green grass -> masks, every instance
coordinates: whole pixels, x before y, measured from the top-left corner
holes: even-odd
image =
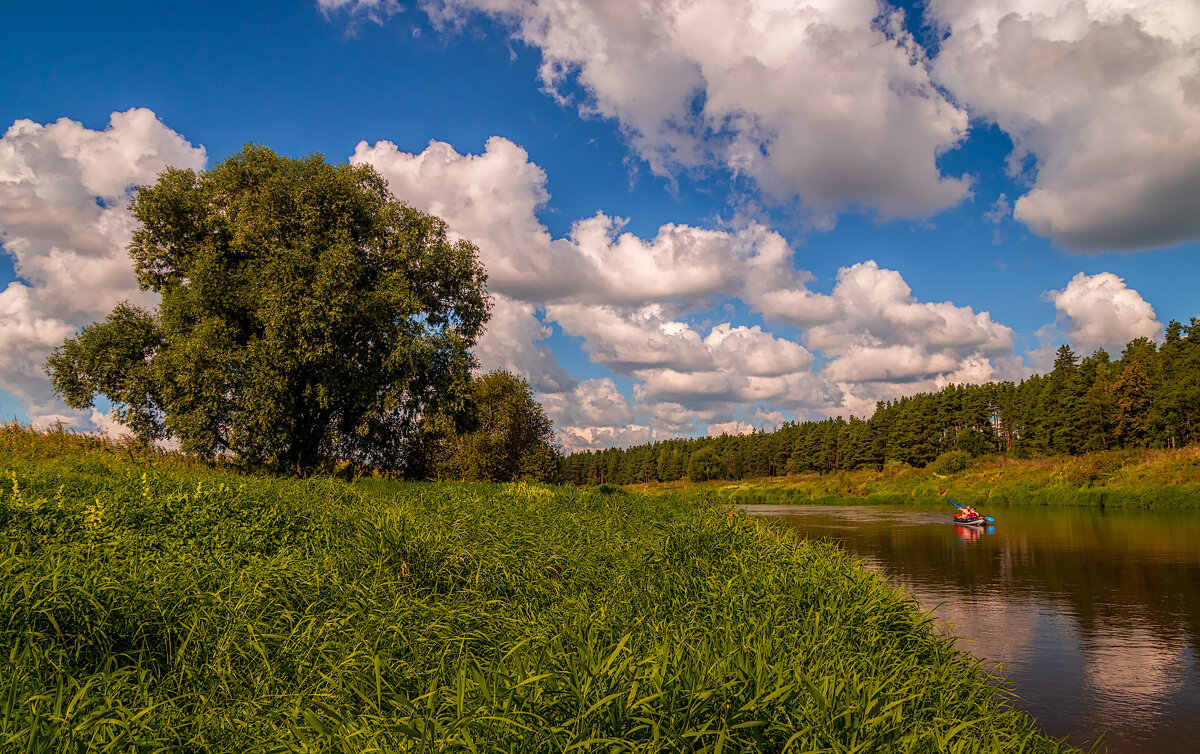
[[[0,431],[0,752],[320,752],[491,751],[934,752],[1056,751],[983,668],[934,631],[930,617],[835,545],[798,539],[707,503],[600,488],[286,480],[236,475],[175,459],[128,453],[75,436],[39,436],[14,428]]]
[[[952,473],[939,473],[937,463],[922,469],[892,463],[881,470],[867,469],[734,482],[674,483],[630,486],[640,492],[701,495],[716,500],[746,504],[824,504],[941,505],[947,496],[959,503],[977,506],[1014,505],[1046,505],[1160,509],[1200,509],[1200,445],[1177,450],[1133,450],[1098,452],[1079,456],[1032,459],[997,457],[978,459],[966,468]]]

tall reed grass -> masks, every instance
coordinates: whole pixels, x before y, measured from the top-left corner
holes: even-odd
[[[928,615],[832,544],[804,541],[708,503],[601,488],[285,480],[240,476],[202,468],[149,468],[142,458],[16,447],[13,439],[0,453],[0,752],[681,752],[1062,752],[1064,744],[1046,739],[989,672],[935,632]]]

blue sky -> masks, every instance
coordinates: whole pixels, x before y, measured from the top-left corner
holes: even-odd
[[[567,448],[599,447],[868,411],[875,401],[958,382],[1017,379],[1044,368],[1058,343],[1088,354],[1200,314],[1191,290],[1200,266],[1200,14],[1188,0],[948,0],[898,6],[867,0],[719,0],[623,2],[595,0],[431,0],[410,4],[357,0],[252,3],[64,3],[8,9],[9,38],[0,70],[0,301],[0,414],[38,423],[60,418],[81,428],[111,426],[102,412],[72,413],[54,398],[39,367],[52,346],[126,297],[153,304],[133,287],[125,254],[128,190],[168,165],[207,168],[250,141],[296,157],[314,152],[374,164],[400,198],[441,216],[480,247],[497,301],[492,327],[477,351],[483,365],[520,371],[536,387]]]

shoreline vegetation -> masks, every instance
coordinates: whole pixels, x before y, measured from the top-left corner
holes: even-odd
[[[287,479],[244,475],[173,455],[159,455],[68,432],[39,433],[11,425],[0,433],[0,749],[25,751],[252,752],[552,751],[907,752],[1075,751],[1044,736],[991,670],[956,648],[917,604],[832,543],[806,541],[693,495],[637,494],[609,485],[590,488],[536,484],[404,483],[385,480]]]
[[[730,504],[843,504],[939,506],[949,499],[961,504],[990,509],[1012,505],[1052,505],[1107,508],[1200,509],[1200,445],[1178,449],[1101,451],[1076,456],[1026,459],[998,456],[971,459],[950,454],[923,468],[888,462],[882,470],[866,469],[731,481],[648,483],[628,485],[629,490],[653,494],[701,494]]]

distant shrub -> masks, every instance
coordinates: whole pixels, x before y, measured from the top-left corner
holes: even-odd
[[[974,464],[974,459],[969,452],[958,450],[944,452],[931,463],[930,469],[936,473],[943,474],[955,474],[966,470]]]
[[[699,482],[717,478],[720,472],[720,464],[715,451],[711,446],[705,446],[694,452],[689,460],[687,473],[689,481]]]

